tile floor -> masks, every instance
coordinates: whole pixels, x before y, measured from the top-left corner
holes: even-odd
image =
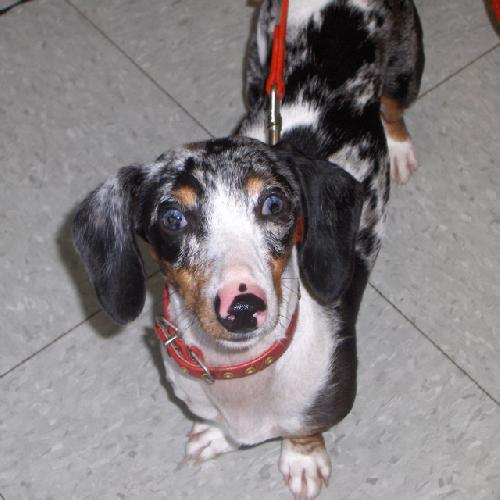
[[[151,325],[153,304],[162,284],[148,262],[150,298],[140,321],[118,330],[99,309],[69,241],[69,221],[76,201],[120,165],[153,159],[160,152],[184,141],[227,134],[243,111],[241,85],[242,59],[253,10],[245,0],[106,0],[36,0],[0,17],[0,298],[2,302],[0,362],[0,500],[29,499],[289,499],[276,465],[280,446],[272,442],[201,466],[177,468],[190,422],[169,398]],[[324,499],[500,499],[500,204],[500,138],[498,134],[500,59],[500,43],[479,1],[465,0],[417,0],[425,31],[427,63],[421,98],[407,118],[418,149],[421,169],[407,186],[393,191],[386,240],[363,305],[359,326],[359,394],[353,412],[326,438],[333,460],[333,476]]]

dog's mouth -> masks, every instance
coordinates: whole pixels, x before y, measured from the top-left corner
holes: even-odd
[[[219,339],[222,344],[226,346],[232,346],[240,348],[244,348],[249,343],[254,340],[258,336],[253,332],[248,332],[250,333],[245,333],[231,334]]]
[[[229,332],[219,336],[215,339],[217,344],[223,350],[229,352],[245,351],[252,348],[265,338],[273,328],[269,328],[261,331],[255,330],[251,332],[236,334]]]
[[[239,295],[241,296],[236,296],[229,306],[223,310],[224,314],[217,313],[221,310],[219,303],[220,299],[216,298],[214,302],[214,316],[216,320],[211,326],[200,324],[204,332],[210,334],[215,341],[224,348],[231,350],[241,350],[249,348],[258,342],[275,328],[277,323],[277,317],[268,308],[268,303],[257,297],[246,294]]]

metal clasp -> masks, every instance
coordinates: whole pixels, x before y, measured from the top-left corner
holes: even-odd
[[[164,346],[167,347],[174,341],[179,338],[178,332],[178,328],[172,323],[163,316],[156,316],[156,324],[162,329],[165,334],[166,339],[163,343]],[[168,328],[170,328],[176,332],[174,336],[169,336]]]
[[[176,340],[181,338],[179,331],[176,325],[171,322],[163,316],[157,316],[156,321],[157,325],[162,329],[165,334],[166,340],[161,343],[165,346],[165,349]],[[184,343],[185,346],[189,355],[200,367],[204,373],[203,379],[210,385],[214,383],[215,381],[206,365],[200,357]],[[183,357],[178,348],[174,343],[172,346],[178,356]],[[167,328],[170,328],[177,333],[171,336],[170,336]]]
[[[178,332],[178,330],[177,326],[168,320],[163,316],[157,316],[156,319],[156,323],[160,324],[161,326],[168,327],[172,329],[176,332]]]
[[[281,102],[277,94],[277,85],[272,85],[269,100],[269,108],[267,114],[267,136],[268,144],[272,146],[276,145],[280,139],[282,127],[281,108]]]
[[[188,351],[190,355],[195,362],[201,367],[204,372],[203,380],[209,384],[210,385],[214,384],[215,380],[212,376],[208,368],[204,362],[199,358],[199,356],[188,347]]]

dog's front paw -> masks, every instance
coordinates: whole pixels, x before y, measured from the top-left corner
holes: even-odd
[[[404,141],[397,141],[389,137],[387,137],[388,148],[389,152],[391,176],[392,181],[399,184],[403,184],[407,182],[412,174],[416,171],[418,167],[412,142],[410,138]]]
[[[285,481],[295,498],[297,500],[304,498],[308,500],[313,499],[319,494],[324,482],[326,486],[331,472],[331,462],[325,447],[324,440],[321,434],[316,434],[311,436],[298,438],[283,438],[282,447],[279,465],[280,470],[284,477]]]
[[[188,441],[186,445],[186,452],[184,462],[191,461],[198,463],[214,458],[221,454],[235,450],[237,447],[228,441],[222,430],[215,426],[205,423],[197,422],[194,423],[191,431],[188,435]]]

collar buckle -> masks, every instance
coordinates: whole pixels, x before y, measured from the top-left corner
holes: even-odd
[[[178,327],[166,318],[163,316],[156,316],[156,324],[164,334],[161,340],[164,347],[168,350],[169,347],[173,349],[181,356],[181,354],[175,341],[182,341]],[[201,368],[204,373],[202,377],[205,382],[212,386],[215,381],[209,369],[200,356],[192,349],[188,345],[184,345],[186,353],[190,357],[189,361],[193,361]]]
[[[178,332],[178,328],[172,323],[163,316],[158,315],[155,319],[155,324],[160,328],[164,335],[164,336],[161,340],[162,344],[167,347],[172,343],[179,338]],[[172,334],[170,333],[169,329],[174,331],[176,333]]]
[[[199,366],[204,372],[204,376],[202,377],[205,382],[210,385],[214,384],[215,380],[212,375],[209,369],[202,359],[190,348],[187,345],[187,349],[191,357]]]

